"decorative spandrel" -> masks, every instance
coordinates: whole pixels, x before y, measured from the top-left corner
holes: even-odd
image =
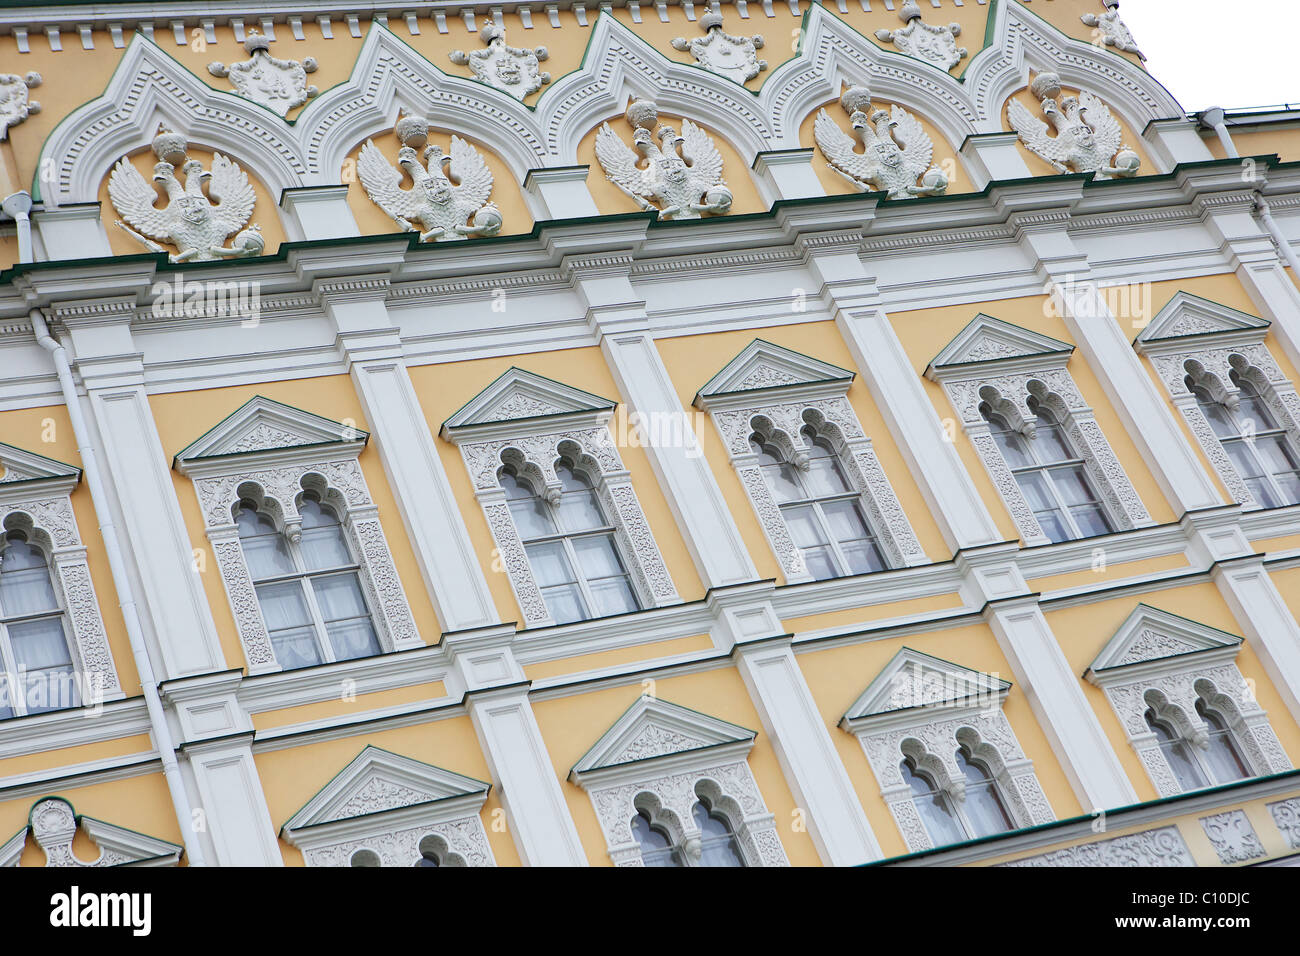
[[[1050,132],[1047,124],[1016,99],[1008,103],[1008,120],[1026,148],[1042,158],[1060,173],[1095,173],[1097,179],[1128,178],[1136,175],[1140,165],[1140,157],[1122,142],[1123,130],[1107,105],[1090,92],[1081,89],[1078,96],[1063,96],[1059,76],[1054,73],[1040,73],[1030,83],[1030,92],[1041,101],[1042,113],[1055,128],[1055,136]]]
[[[632,149],[605,122],[597,133],[595,147],[597,158],[608,179],[637,203],[642,210],[657,210],[660,219],[698,219],[704,214],[725,214],[731,207],[733,196],[722,177],[723,160],[711,137],[689,120],[683,119],[681,136],[671,125],[659,124],[656,103],[638,99],[628,105],[625,118],[633,130]]]
[[[41,107],[39,103],[29,98],[28,90],[41,84],[42,78],[39,73],[32,71],[21,76],[16,74],[0,73],[0,141],[5,141],[8,128],[20,124],[30,115],[39,114]]]
[[[967,48],[957,46],[956,38],[961,35],[961,25],[955,22],[945,25],[933,25],[924,22],[916,0],[907,0],[897,13],[906,26],[898,30],[881,29],[876,31],[876,37],[883,42],[892,43],[903,53],[922,59],[945,71],[950,70],[968,55]]]
[[[947,178],[941,169],[932,165],[933,143],[915,116],[896,104],[889,110],[877,109],[869,113],[871,96],[867,87],[857,86],[845,90],[839,103],[849,116],[853,136],[862,143],[862,151],[857,151],[853,138],[844,132],[823,108],[815,119],[814,136],[820,150],[832,169],[862,191],[873,189],[887,192],[889,199],[904,199],[942,194],[948,186]]]
[[[489,22],[479,33],[485,48],[467,53],[461,50],[450,51],[449,57],[453,63],[469,66],[474,78],[522,101],[551,80],[550,74],[539,69],[539,62],[547,60],[550,55],[544,46],[528,49],[510,46],[505,42],[505,29]]]
[[[210,172],[198,160],[187,158],[188,143],[182,134],[161,130],[151,146],[158,160],[150,185],[125,156],[113,168],[108,187],[110,200],[121,218],[116,224],[152,252],[168,253],[171,262],[199,261],[260,255],[266,246],[256,223],[246,228],[257,200],[246,173],[236,164],[220,153],[214,153]],[[165,207],[156,207],[160,186],[168,201]],[[228,237],[238,232],[231,247],[222,245]],[[172,244],[179,252],[173,254],[160,243]],[[185,180],[176,178],[177,166]]]
[[[742,84],[753,78],[768,67],[767,61],[758,59],[756,51],[764,46],[763,36],[742,37],[729,34],[722,29],[723,17],[717,13],[709,13],[700,17],[699,24],[705,35],[689,39],[682,37],[674,38],[671,42],[674,49],[680,52],[690,52],[699,66]]]
[[[398,164],[411,180],[412,188],[402,188],[402,174],[370,140],[362,147],[358,163],[358,175],[367,194],[405,232],[419,231],[421,241],[451,241],[496,235],[502,227],[502,216],[496,205],[489,200],[493,186],[493,176],[484,159],[472,145],[454,134],[451,139],[451,152],[448,156],[439,145],[427,143],[429,123],[423,116],[407,115],[397,122],[395,132],[403,144],[398,154]]]
[[[246,36],[243,45],[250,57],[247,61],[226,65],[219,61],[208,64],[208,70],[213,76],[231,79],[237,94],[272,110],[284,118],[290,111],[318,94],[317,87],[307,85],[306,75],[317,70],[317,61],[309,56],[302,61],[281,59],[269,54],[270,38],[251,30]]]

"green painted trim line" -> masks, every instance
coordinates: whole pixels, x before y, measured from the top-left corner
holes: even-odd
[[[919,860],[960,849],[971,848],[1034,833],[1041,833],[1084,823],[1090,823],[1098,818],[1098,813],[1089,813],[1057,821],[915,852],[861,864],[860,867],[880,867],[907,861]],[[1256,785],[1262,782],[1295,778],[1300,783],[1300,768],[1271,775],[1254,777],[1224,785],[1200,789],[1186,793],[1128,805],[1103,812],[1107,822],[1125,814],[1161,806],[1171,806],[1179,802],[1203,797],[1208,794],[1226,793]]]

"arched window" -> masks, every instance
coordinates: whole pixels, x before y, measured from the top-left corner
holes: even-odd
[[[682,855],[664,829],[653,823],[648,812],[641,808],[631,820],[631,830],[641,850],[643,865],[647,867],[680,867],[685,865]]]
[[[421,855],[414,866],[421,867],[440,867],[444,865],[440,843],[436,838],[427,836],[420,841],[418,848]]]
[[[534,575],[551,617],[559,624],[639,610],[640,604],[615,543],[613,526],[607,519],[587,476],[563,459],[554,468],[562,487],[556,505],[542,498],[527,478],[521,477],[513,466],[503,467],[498,476]]]
[[[278,530],[273,519],[251,499],[242,499],[236,507],[235,517],[242,548],[277,660],[284,670],[381,653],[375,627],[360,584],[357,562],[353,558],[336,513],[313,492],[306,492],[299,506],[302,528],[300,540],[295,543]]]
[[[876,539],[862,511],[858,494],[851,485],[832,447],[809,426],[801,430],[807,444],[808,467],[802,470],[785,461],[780,451],[757,432],[750,436],[750,446],[758,457],[765,478],[778,504],[794,545],[798,548],[809,573],[818,580],[882,570],[886,565]]]
[[[701,852],[699,866],[710,867],[741,867],[745,865],[731,826],[724,816],[714,810],[702,796],[693,809],[694,822],[701,832]]]
[[[997,444],[1043,532],[1053,543],[1109,533],[1114,529],[1086,472],[1083,460],[1074,452],[1064,431],[1049,408],[1038,403],[1034,409],[1036,416],[1035,437],[1028,438],[1009,426],[1007,422],[986,404],[980,407]]]
[[[746,865],[730,823],[723,814],[714,809],[706,797],[701,796],[692,808],[692,821],[700,833],[698,848],[687,848],[674,841],[665,828],[653,821],[650,812],[640,808],[631,821],[631,830],[640,848],[644,866],[667,867],[742,867]]]
[[[965,798],[960,810],[971,831],[972,836],[987,836],[1012,830],[1013,825],[992,777],[981,763],[973,759],[966,747],[962,747],[956,753],[956,761],[963,771],[965,779]]]
[[[1163,753],[1181,789],[1186,792],[1208,786],[1209,782],[1199,762],[1195,757],[1192,749],[1177,730],[1166,721],[1159,718],[1154,710],[1148,709],[1144,715],[1146,723],[1155,735],[1160,749]]]
[[[0,681],[0,717],[37,713],[77,706],[79,702],[71,653],[61,608],[44,552],[29,540],[24,530],[9,530],[0,541],[0,661],[8,678]]]
[[[372,850],[366,849],[359,849],[351,856],[349,865],[353,867],[381,867],[382,863],[380,858],[377,853]]]
[[[1223,784],[1253,776],[1239,750],[1231,732],[1220,715],[1209,708],[1203,699],[1198,699],[1196,703],[1197,712],[1209,727],[1207,746],[1201,755],[1211,778],[1216,784]]]
[[[1015,828],[997,789],[997,785],[982,763],[973,758],[965,746],[956,751],[956,761],[964,776],[964,799],[959,803],[935,785],[930,776],[918,768],[911,757],[905,758],[899,766],[902,777],[912,791],[912,801],[934,845],[940,846],[1009,831]]]
[[[1255,499],[1262,507],[1269,508],[1300,503],[1300,466],[1284,429],[1278,426],[1254,384],[1234,371],[1231,379],[1239,390],[1239,404],[1235,409],[1215,400],[1207,389],[1188,375],[1185,380],[1228,457]]]
[[[935,786],[929,777],[917,769],[911,758],[905,758],[900,764],[900,773],[912,792],[911,800],[934,846],[941,846],[966,840],[966,835],[954,812],[949,796]]]

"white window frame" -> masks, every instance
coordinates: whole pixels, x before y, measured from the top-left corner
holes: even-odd
[[[1223,720],[1252,776],[1261,776],[1293,769],[1290,761],[1235,662],[1244,639],[1144,604],[1137,607],[1085,672],[1085,679],[1102,689],[1161,798],[1184,792],[1144,715],[1150,709],[1179,732],[1189,747],[1198,747],[1209,730],[1195,708],[1198,698]]]
[[[641,849],[631,829],[631,821],[642,808],[668,833],[673,844],[689,849],[698,845],[701,835],[693,821],[692,810],[702,792],[709,800],[714,812],[726,818],[746,867],[790,865],[777,831],[774,815],[767,809],[747,761],[757,733],[657,698],[642,695],[573,767],[568,780],[587,791],[606,841],[607,852],[615,866],[643,866]]]
[[[302,852],[306,866],[350,867],[358,853],[373,853],[381,866],[417,866],[425,843],[436,844],[442,867],[496,866],[481,816],[491,784],[369,745],[282,826],[281,837]]]
[[[52,582],[83,708],[91,703],[122,699],[125,695],[118,677],[88,565],[87,551],[80,536],[70,495],[80,479],[80,469],[0,442],[0,534],[11,529],[25,531],[29,542],[44,553]]]
[[[1300,461],[1300,395],[1283,373],[1264,343],[1270,330],[1270,322],[1186,292],[1178,292],[1139,334],[1133,346],[1150,360],[1174,405],[1180,411],[1205,455],[1235,501],[1248,511],[1262,508],[1242,478],[1186,381],[1189,376],[1217,401],[1230,407],[1236,403],[1240,391],[1231,379],[1234,371],[1251,382],[1283,432],[1291,451]]]
[[[756,338],[701,389],[693,404],[711,416],[788,583],[813,580],[795,544],[748,437],[756,431],[781,451],[789,464],[801,470],[807,469],[808,444],[801,431],[810,424],[819,438],[828,442],[850,484],[888,568],[918,566],[929,562],[846,395],[855,373]]]
[[[245,496],[271,503],[278,529],[294,543],[301,534],[301,520],[296,501],[307,490],[314,490],[336,513],[359,569],[359,576],[382,652],[423,647],[390,552],[358,459],[368,439],[367,432],[259,396],[253,399],[176,456],[176,468],[193,480],[212,550],[227,593],[250,674],[280,670],[239,539],[233,510]]]
[[[625,468],[609,425],[616,403],[520,369],[510,369],[444,423],[440,435],[460,448],[478,501],[483,511],[528,629],[556,624],[545,604],[497,474],[508,463],[547,500],[557,499],[561,484],[553,466],[560,458],[570,459],[589,481],[614,532],[614,542],[642,610],[681,602],[635,492],[629,471]]]
[[[898,767],[907,756],[959,807],[965,798],[965,777],[954,755],[963,745],[987,770],[1015,830],[1055,821],[1056,817],[1002,709],[1012,685],[994,675],[976,671],[903,647],[844,715],[839,726],[858,739],[910,853],[935,848],[912,799],[912,793]]]
[[[1125,473],[1067,368],[1074,346],[981,313],[943,349],[926,370],[926,377],[942,385],[967,435],[1003,499],[1026,547],[1051,543],[1042,530],[1010,466],[997,445],[980,407],[987,404],[1016,431],[1032,440],[1036,417],[1029,405],[1030,397],[1050,408],[1085,469],[1115,532],[1150,526],[1155,523]]]

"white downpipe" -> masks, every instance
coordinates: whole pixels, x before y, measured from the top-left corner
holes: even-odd
[[[30,317],[37,342],[51,354],[77,443],[83,471],[91,497],[146,704],[154,743],[160,755],[165,778],[185,844],[189,866],[206,866],[203,848],[193,825],[193,808],[175,753],[175,744],[166,720],[150,658],[144,639],[133,590],[103,484],[94,447],[89,442],[87,428],[64,347],[51,336],[46,322],[39,309],[31,309]]]
[[[12,194],[0,202],[0,209],[14,218],[16,226],[20,262],[30,262],[35,258],[32,243],[30,212],[33,204],[30,195],[23,190]]]

